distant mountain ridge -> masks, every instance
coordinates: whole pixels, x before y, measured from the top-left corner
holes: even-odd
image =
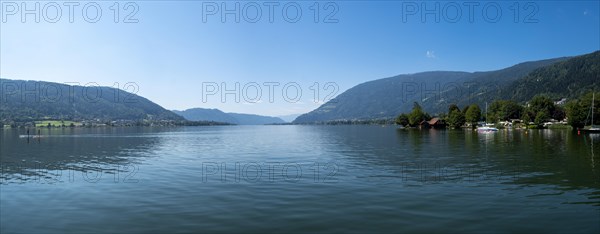
[[[507,68],[494,71],[482,72],[463,72],[447,71],[425,72],[413,74],[401,75],[366,82],[353,87],[316,109],[297,118],[293,123],[309,123],[339,120],[356,120],[386,118],[392,118],[403,112],[409,112],[415,102],[419,102],[424,109],[433,114],[447,111],[448,105],[457,103],[461,108],[473,102],[482,106],[487,102],[502,98],[523,101],[528,100],[536,94],[553,92],[558,96],[570,96],[568,92],[573,92],[583,88],[598,87],[600,59],[598,51],[590,54],[573,57],[565,57],[535,61],[521,63]],[[545,81],[533,85],[531,80],[537,80],[541,76],[552,76]],[[582,73],[576,77],[588,77],[583,80],[575,80],[573,71]],[[551,85],[546,82],[560,78],[561,81]],[[587,68],[579,71],[575,68],[583,66]],[[569,87],[568,91],[560,91],[560,89]],[[576,85],[583,81],[586,85]],[[553,73],[547,70],[553,68]]]
[[[337,120],[362,120],[382,118],[392,118],[403,112],[408,112],[412,107],[414,102],[419,102],[425,111],[434,114],[447,111],[448,105],[455,104],[462,108],[469,104],[475,103],[482,106],[487,102],[499,99],[510,99],[523,103],[538,94],[546,94],[555,99],[576,97],[588,91],[600,89],[600,50],[589,54],[521,63],[507,68],[494,71],[482,72],[436,71],[400,75],[366,82],[355,86],[311,112],[298,116],[292,123],[310,123]],[[147,99],[132,93],[109,87],[87,87],[40,81],[13,80],[0,78],[0,122],[7,121],[23,122],[46,119],[107,121],[114,120],[138,120],[209,121],[238,124],[277,124],[286,122],[282,118],[238,113],[226,113],[216,109],[195,108],[182,111],[169,111]],[[286,116],[290,120],[296,116]]]
[[[41,81],[2,79],[0,81],[0,120],[17,121],[26,121],[46,119],[83,120],[98,119],[102,121],[117,120],[168,120],[183,121],[183,118],[165,109],[159,105],[145,98],[123,90],[109,87],[89,87]]]
[[[197,121],[214,121],[228,123],[235,123],[238,121],[231,116],[217,109],[191,108],[193,109],[189,109],[182,111],[176,110],[172,110],[172,112],[188,120]]]
[[[285,121],[286,122],[290,123],[294,121],[297,117],[301,115],[302,114],[293,114],[289,115],[277,116],[279,118]]]
[[[251,114],[231,113],[226,113],[218,109],[191,108],[183,111],[173,110],[174,113],[179,115],[183,117],[188,120],[195,121],[211,121],[229,123],[243,125],[255,125],[274,124],[285,123],[285,121],[279,118],[275,117],[256,115]]]

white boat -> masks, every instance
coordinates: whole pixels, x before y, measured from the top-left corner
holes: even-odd
[[[592,128],[582,129],[584,132],[593,133],[600,133],[600,128],[598,127],[590,127]]]
[[[497,128],[493,127],[495,125],[491,124],[488,124],[486,123],[482,126],[477,128],[477,131],[480,132],[484,133],[493,132],[497,132],[498,130]],[[487,102],[486,103],[486,117],[487,115],[488,110]],[[487,121],[487,116],[486,119]]]
[[[498,129],[494,127],[490,126],[481,126],[483,127],[478,127],[477,130],[479,132],[494,132],[498,131]]]

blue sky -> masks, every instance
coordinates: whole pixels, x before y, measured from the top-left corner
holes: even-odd
[[[282,115],[304,113],[317,108],[334,89],[324,90],[325,83],[336,84],[338,93],[366,81],[402,74],[434,70],[480,71],[499,69],[525,61],[589,53],[600,49],[599,1],[481,1],[459,2],[437,1],[346,1],[317,1],[320,10],[315,24],[315,1],[280,2],[274,9],[273,22],[269,22],[269,3],[252,1],[203,2],[197,1],[142,1],[125,8],[126,2],[119,2],[118,24],[114,22],[114,1],[98,1],[96,5],[88,5],[86,19],[82,11],[87,2],[82,2],[74,8],[73,22],[69,22],[68,8],[63,2],[53,5],[40,1],[40,22],[35,22],[35,14],[25,15],[25,23],[21,18],[22,2],[2,1],[2,22],[0,26],[0,76],[4,78],[61,82],[96,83],[105,87],[134,81],[140,89],[136,92],[168,109],[185,109],[195,107],[218,108],[224,111],[270,115]],[[222,84],[232,90],[237,82],[241,85],[238,94],[240,101],[236,102],[231,94],[221,101]],[[225,23],[221,18],[222,4],[229,9],[235,8],[237,2],[240,6],[240,23],[236,22],[235,15],[225,15]],[[217,95],[207,95],[202,83],[220,86]],[[280,85],[273,87],[273,103],[268,99],[269,89],[263,82],[275,82]],[[137,7],[137,13],[130,19],[137,19],[138,23],[123,23],[124,18]],[[288,91],[285,98],[282,90],[285,84],[295,84]],[[295,86],[302,90],[302,97],[295,100]],[[35,1],[24,2],[27,9],[35,9]],[[255,83],[261,86],[262,96],[257,99]],[[315,82],[319,83],[319,96],[315,101]],[[102,15],[96,19],[95,6],[102,10]],[[62,10],[60,19],[55,18],[57,6]],[[295,7],[300,7],[303,15],[296,17]],[[256,6],[260,7],[262,14],[256,19]],[[434,13],[422,15],[424,6]],[[324,23],[330,13],[334,22]],[[474,4],[471,19],[468,4]],[[287,19],[282,11],[287,6]],[[20,8],[15,12],[14,3]]]

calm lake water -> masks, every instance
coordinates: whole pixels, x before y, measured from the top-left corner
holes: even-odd
[[[468,131],[419,131],[377,126],[212,126],[207,127],[145,128],[42,129],[41,138],[26,140],[24,130],[0,130],[0,232],[59,233],[104,232],[114,233],[159,232],[397,232],[421,233],[442,232],[496,233],[500,232],[537,233],[600,233],[600,137],[559,130],[500,131],[494,134],[480,134]]]

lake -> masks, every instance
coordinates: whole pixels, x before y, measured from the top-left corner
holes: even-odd
[[[600,137],[563,130],[501,130],[497,133],[485,134],[461,130],[408,130],[387,126],[210,126],[201,127],[41,129],[39,138],[27,139],[25,130],[0,130],[0,233],[59,233],[106,232],[112,233],[167,232],[243,233],[252,232],[335,232],[484,233],[512,232],[525,233],[600,233]]]

